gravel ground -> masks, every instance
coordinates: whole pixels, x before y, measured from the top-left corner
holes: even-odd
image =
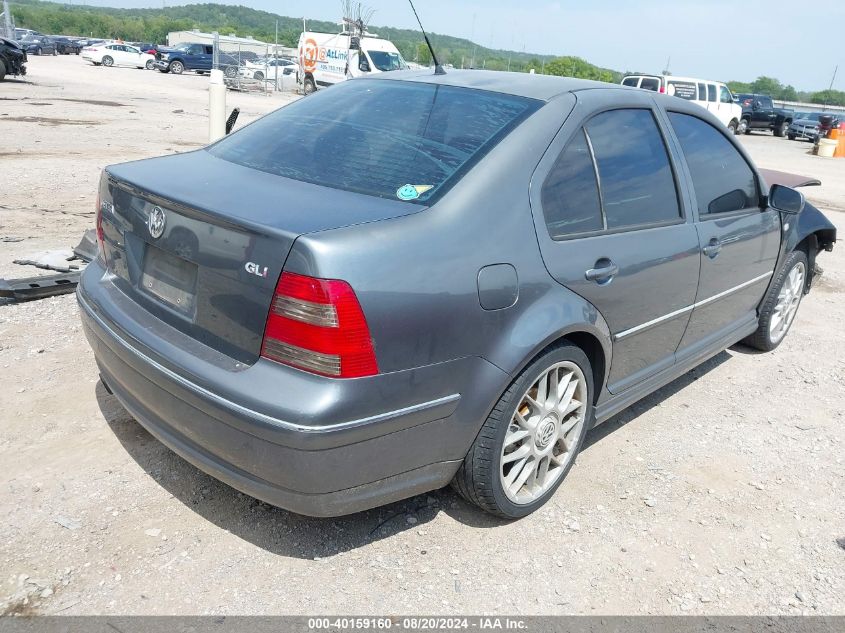
[[[520,522],[500,522],[476,510],[447,489],[348,517],[324,521],[302,517],[262,504],[197,471],[154,440],[99,386],[95,364],[80,329],[73,295],[0,307],[0,366],[3,375],[0,424],[0,612],[58,614],[512,613],[517,614],[845,614],[845,430],[845,248],[819,258],[825,275],[804,302],[787,341],[774,353],[758,354],[739,346],[724,352],[590,433],[583,455],[560,490],[545,508]],[[206,140],[204,79],[136,70],[93,68],[75,57],[33,58],[27,82],[5,82],[0,93],[0,237],[24,237],[24,241],[0,244],[0,277],[28,273],[10,260],[35,251],[72,246],[93,222],[92,208],[100,169],[106,164],[194,148]],[[808,145],[757,134],[741,138],[761,166],[821,177],[825,185],[805,192],[826,209],[845,209],[845,162],[807,156]],[[229,107],[240,106],[244,123],[280,105],[291,97],[229,94]],[[829,217],[845,232],[845,213],[830,211]]]

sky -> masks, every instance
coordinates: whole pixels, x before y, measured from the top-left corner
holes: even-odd
[[[826,2],[820,14],[817,8],[807,13],[793,0],[634,0],[526,1],[516,0],[414,0],[424,26],[428,31],[468,38],[483,46],[544,54],[577,56],[597,65],[621,71],[662,72],[668,61],[671,74],[718,80],[752,81],[760,75],[771,76],[802,91],[827,89],[836,65],[841,65],[833,88],[845,91],[845,48],[841,29],[845,21],[845,1]],[[338,20],[342,0],[241,0],[227,4],[241,4],[283,15],[323,20]],[[371,24],[406,28],[418,28],[406,0],[363,0],[364,4],[376,10]],[[187,3],[170,0],[74,0],[91,4],[119,7],[155,7]]]

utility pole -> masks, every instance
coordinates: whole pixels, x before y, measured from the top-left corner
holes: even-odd
[[[832,89],[838,69],[838,65],[836,65],[833,74],[828,90],[825,95],[824,103],[823,107],[823,111],[825,111],[827,107],[827,101],[831,94]]]
[[[473,48],[472,55],[470,63],[470,68],[474,68],[475,62],[476,44],[475,46],[474,38],[476,15],[474,12],[473,16],[471,36],[471,39],[473,43]]]
[[[9,10],[8,0],[3,0],[4,35],[7,39],[14,40],[14,31],[12,26],[10,8]]]

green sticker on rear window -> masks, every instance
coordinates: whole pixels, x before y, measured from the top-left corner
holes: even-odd
[[[417,199],[424,193],[433,188],[433,185],[416,185],[406,184],[398,189],[396,193],[397,197],[402,200],[408,201]]]

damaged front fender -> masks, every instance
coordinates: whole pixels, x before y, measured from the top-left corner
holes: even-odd
[[[25,51],[14,41],[0,37],[0,82],[7,76],[22,76],[26,75],[26,68],[27,56]]]

